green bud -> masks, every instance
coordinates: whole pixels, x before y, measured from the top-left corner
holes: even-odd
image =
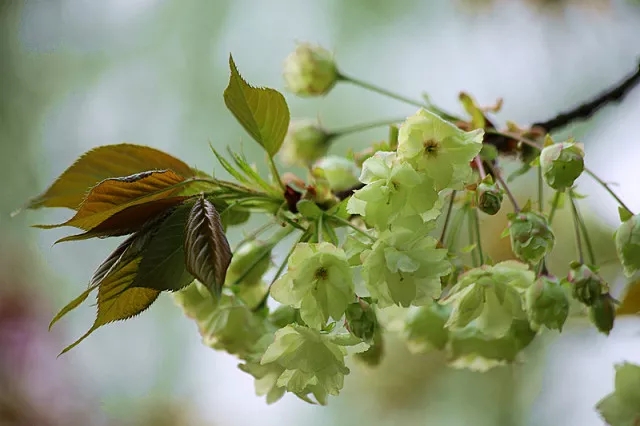
[[[432,349],[443,350],[449,340],[449,331],[444,327],[450,314],[450,308],[434,302],[427,305],[414,308],[409,312],[406,318],[404,332],[410,353],[424,353]]]
[[[354,354],[354,358],[365,364],[372,367],[379,365],[381,361],[384,354],[384,341],[382,333],[379,328],[375,334],[372,343],[369,348],[365,351]]]
[[[547,254],[552,250],[555,243],[555,237],[553,232],[549,226],[546,218],[540,213],[533,211],[522,211],[522,212],[509,215],[509,230],[511,241],[512,251],[520,260],[531,263],[537,263]]]
[[[526,310],[532,323],[545,326],[550,329],[555,329],[561,331],[569,313],[569,300],[565,291],[556,278],[549,276],[542,276],[537,279],[535,283],[526,290],[525,298]]]
[[[479,184],[476,190],[478,208],[483,212],[489,215],[494,215],[499,212],[503,199],[503,192],[496,184],[483,181],[483,182]]]
[[[271,265],[271,246],[267,243],[255,239],[240,246],[233,255],[226,277],[226,283],[230,285],[235,283],[239,280],[243,284],[251,286],[256,285],[262,281],[263,275],[267,272]]]
[[[269,319],[273,324],[279,328],[283,328],[286,326],[295,322],[299,322],[299,315],[298,310],[288,305],[282,305],[277,308],[269,315]]]
[[[346,323],[346,327],[352,335],[366,342],[371,342],[378,328],[378,323],[376,315],[371,305],[362,300],[359,302],[353,303],[348,306],[345,313]]]
[[[593,269],[586,265],[576,262],[572,263],[566,280],[571,284],[573,298],[588,306],[592,306],[598,298],[604,294],[608,293],[609,289],[607,284]]]
[[[615,307],[613,299],[609,294],[604,294],[596,300],[590,309],[590,316],[591,320],[601,333],[607,334],[608,336],[614,325],[615,317]]]
[[[318,96],[327,94],[339,79],[338,71],[331,52],[321,47],[311,45],[306,43],[302,43],[285,59],[283,72],[286,88],[290,91],[300,96]]]
[[[313,120],[300,120],[291,122],[282,146],[281,153],[283,162],[289,165],[298,165],[304,167],[308,167],[326,154],[329,148],[331,139],[328,133],[323,129]]]
[[[617,253],[618,257],[622,264],[625,275],[629,277],[633,275],[636,271],[640,269],[640,215],[636,215],[623,222],[616,231],[614,235]]]
[[[347,158],[336,156],[327,156],[317,161],[312,169],[312,173],[315,177],[324,178],[328,183],[331,190],[335,192],[343,191],[353,187],[359,183],[359,179],[360,171],[353,161],[348,160]]]
[[[549,145],[542,149],[540,156],[540,166],[542,170],[544,178],[548,185],[556,190],[563,191],[571,187],[584,170],[584,152],[580,143],[566,142]]]

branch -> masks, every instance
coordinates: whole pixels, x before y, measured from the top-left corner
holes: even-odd
[[[551,119],[544,122],[534,123],[532,127],[539,127],[544,129],[546,133],[550,133],[575,121],[589,119],[599,110],[610,103],[621,102],[626,96],[640,81],[640,60],[638,66],[634,73],[614,87],[603,93],[591,101],[578,106],[572,110],[562,113]]]

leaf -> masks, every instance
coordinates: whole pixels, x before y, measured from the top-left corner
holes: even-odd
[[[63,350],[60,355],[64,354],[75,347],[100,327],[109,323],[130,318],[137,315],[147,309],[159,296],[160,291],[144,288],[129,288],[136,277],[141,258],[137,257],[119,264],[115,271],[108,274],[100,284],[98,294],[98,313],[93,325],[84,335]]]
[[[231,55],[229,61],[231,74],[228,86],[224,92],[224,98],[225,104],[237,120],[250,135],[255,140],[263,147],[268,154],[272,157],[278,152],[284,140],[289,125],[290,117],[288,106],[282,94],[273,89],[252,87],[242,78],[238,71]]]
[[[618,209],[618,211],[621,222],[625,222],[633,217],[633,213],[621,206],[619,206]]]
[[[111,272],[116,269],[118,262],[122,260],[126,254],[131,256],[131,253],[139,254],[142,249],[148,242],[151,236],[154,223],[149,223],[139,232],[127,239],[116,248],[112,253],[97,269],[93,275],[86,291],[66,305],[53,319],[50,323],[49,330],[63,317],[84,302],[92,291],[95,290],[105,277]]]
[[[185,252],[184,245],[186,234],[185,227],[190,210],[193,205],[190,201],[175,208],[169,215],[157,228],[141,255],[141,260],[138,273],[131,285],[133,287],[141,287],[161,291],[177,291],[189,285],[195,279],[188,271],[185,264]]]
[[[186,268],[216,296],[220,296],[232,255],[229,245],[221,225],[220,217],[213,204],[205,198],[201,198],[195,202],[190,212],[186,224],[186,233],[184,241]]]
[[[318,207],[316,203],[310,200],[303,199],[299,201],[296,205],[299,213],[303,216],[308,219],[317,219],[323,216],[323,211]]]
[[[627,289],[621,304],[618,307],[616,313],[617,316],[626,315],[635,315],[640,314],[640,281],[636,280],[628,284]]]
[[[129,234],[137,231],[147,222],[161,215],[172,207],[183,202],[189,198],[188,196],[179,196],[159,199],[149,202],[128,207],[110,217],[95,227],[91,230],[84,233],[68,236],[57,240],[56,244],[62,242],[82,240],[93,238],[100,238],[118,236]]]
[[[482,111],[473,98],[466,93],[462,92],[459,95],[459,99],[463,106],[466,112],[470,115],[472,119],[471,123],[474,129],[484,129],[486,125],[486,119]]]
[[[180,160],[170,155],[156,149],[144,146],[123,143],[125,144],[108,145],[95,148],[85,153],[71,166],[43,193],[28,202],[26,208],[35,209],[45,207],[66,207],[74,210],[78,209],[85,197],[88,189],[106,179],[131,175],[149,170],[171,170],[184,178],[195,176],[197,172]]]
[[[107,179],[93,187],[74,216],[63,224],[49,225],[37,225],[36,227],[47,229],[65,226],[72,226],[89,232],[111,217],[129,207],[169,197],[179,190],[184,185],[185,179],[181,176],[170,170],[165,171],[149,171],[125,177]]]

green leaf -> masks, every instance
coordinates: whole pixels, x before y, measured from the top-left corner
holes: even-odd
[[[194,177],[199,173],[180,160],[159,150],[144,146],[123,143],[121,144],[101,146],[91,150],[84,154],[57,179],[44,193],[33,199],[27,204],[26,208],[35,209],[45,207],[64,207],[77,210],[87,194],[87,190],[106,179],[124,176],[128,176],[150,170],[171,170],[184,178]]]
[[[621,206],[619,206],[618,209],[619,215],[621,222],[625,222],[633,217],[633,213]]]
[[[216,296],[221,294],[222,289],[232,256],[229,244],[222,228],[220,217],[213,204],[203,197],[196,201],[190,211],[186,225],[186,236],[184,243],[186,258],[186,268]]]
[[[37,225],[36,227],[47,229],[68,226],[75,227],[89,232],[116,214],[130,207],[173,196],[186,184],[185,178],[168,169],[164,171],[149,171],[125,177],[106,179],[91,189],[73,217],[64,223],[53,225]]]
[[[486,125],[486,119],[482,111],[473,98],[466,93],[462,92],[459,95],[459,99],[463,106],[466,112],[470,115],[472,119],[471,123],[474,129],[484,129]]]
[[[279,151],[288,129],[290,118],[288,106],[282,94],[273,89],[252,87],[242,78],[238,71],[231,55],[229,61],[231,74],[229,83],[224,93],[224,100],[227,107],[242,126],[264,149],[272,157]]]
[[[185,226],[193,203],[188,202],[175,208],[157,228],[141,255],[139,270],[131,286],[152,289],[160,291],[177,291],[189,285],[194,278],[187,269],[185,263]]]

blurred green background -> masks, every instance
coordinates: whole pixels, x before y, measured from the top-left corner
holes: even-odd
[[[502,96],[506,102],[497,122],[515,121],[524,125],[548,118],[587,99],[626,76],[640,58],[640,7],[628,1],[562,1],[259,0],[0,0],[0,388],[0,425],[231,425],[404,425],[589,426],[602,424],[592,406],[613,388],[613,364],[623,360],[640,362],[640,321],[623,317],[608,339],[578,320],[561,335],[547,333],[526,351],[526,363],[495,369],[485,374],[447,369],[441,355],[411,356],[398,341],[390,346],[382,366],[373,370],[354,364],[342,395],[325,407],[310,406],[290,395],[271,407],[254,395],[252,378],[236,368],[236,359],[202,346],[195,325],[165,296],[141,317],[101,329],[79,347],[57,360],[58,351],[86,331],[94,316],[91,306],[77,310],[49,333],[46,328],[54,312],[79,293],[100,261],[114,248],[118,241],[88,241],[51,247],[66,230],[41,232],[28,226],[35,223],[57,223],[68,216],[68,211],[29,212],[10,219],[10,213],[44,188],[82,153],[95,146],[126,141],[160,148],[207,172],[215,167],[208,142],[217,147],[242,143],[249,158],[259,163],[263,157],[223,105],[222,94],[228,79],[227,57],[231,51],[242,74],[250,83],[282,89],[281,64],[298,40],[318,43],[334,51],[340,68],[350,74],[416,98],[425,90],[436,105],[462,114],[456,95],[463,89],[487,106]],[[587,123],[576,124],[562,132],[586,143],[587,164],[606,180],[620,183],[616,190],[631,207],[639,211],[640,88],[622,104],[608,107]],[[411,115],[415,108],[340,84],[326,99],[303,100],[287,94],[293,118],[316,117],[329,129],[371,120]],[[580,183],[592,226],[600,228],[599,260],[615,258],[609,237],[617,223],[615,204],[586,177]],[[331,149],[339,154],[386,137],[384,128],[346,137]],[[482,224],[486,244],[498,257],[506,249],[496,240],[504,224],[498,219]],[[573,258],[574,249],[567,225],[553,259],[559,269]],[[615,264],[605,271],[617,289],[621,285]],[[524,178],[517,187],[525,199],[531,182]]]

